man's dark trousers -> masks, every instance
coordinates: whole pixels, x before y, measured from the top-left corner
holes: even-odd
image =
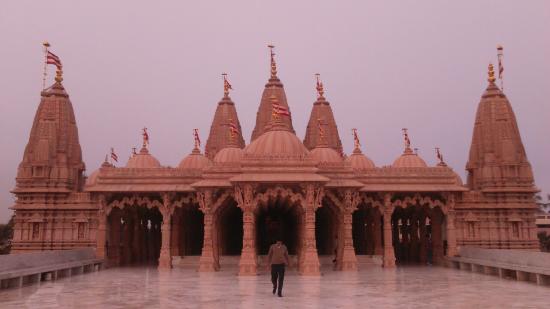
[[[281,295],[282,291],[284,278],[285,268],[285,264],[272,264],[271,267],[271,279],[273,284],[274,290],[276,286],[278,290],[278,294]]]

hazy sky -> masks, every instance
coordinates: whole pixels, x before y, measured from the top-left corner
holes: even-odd
[[[0,163],[0,223],[8,220],[14,200],[9,192],[14,186],[17,166],[21,160],[40,97],[43,64],[42,41],[47,39],[64,63],[64,83],[74,106],[83,154],[88,174],[97,169],[111,145],[125,164],[132,147],[140,145],[140,128],[148,126],[151,138],[150,151],[165,165],[175,166],[192,148],[192,128],[199,128],[205,142],[217,102],[222,96],[221,72],[227,72],[234,89],[232,93],[247,142],[253,128],[262,90],[269,76],[268,43],[275,43],[279,75],[285,87],[298,137],[303,138],[311,107],[315,99],[314,74],[320,73],[325,85],[327,99],[331,102],[345,148],[349,154],[352,147],[351,127],[358,127],[364,151],[378,166],[390,164],[402,151],[401,127],[409,128],[412,144],[429,164],[435,164],[434,146],[441,147],[447,163],[463,177],[477,105],[486,86],[487,64],[496,61],[496,44],[503,44],[505,54],[505,91],[514,108],[528,157],[533,166],[537,184],[545,192],[550,192],[549,158],[550,148],[548,115],[550,111],[550,1],[482,1],[295,1],[43,1],[3,0],[0,9],[0,95],[2,159]],[[54,73],[50,68],[49,85]]]

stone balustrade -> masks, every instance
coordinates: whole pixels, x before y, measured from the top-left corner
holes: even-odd
[[[502,278],[509,278],[521,281],[528,281],[535,282],[540,285],[550,285],[550,254],[541,252],[507,249],[485,249],[473,247],[461,247],[458,256],[449,258],[449,266],[458,269],[465,270],[493,275],[497,275]]]
[[[82,249],[54,251],[45,251],[5,255],[0,255],[0,289],[18,287],[22,287],[23,285],[37,283],[41,281],[57,280],[57,279],[74,275],[97,271],[101,269],[103,265],[103,260],[96,258],[94,248],[86,248]]]

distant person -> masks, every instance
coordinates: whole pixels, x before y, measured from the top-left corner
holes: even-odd
[[[282,297],[282,292],[284,277],[285,269],[285,265],[289,265],[289,259],[287,247],[283,244],[281,239],[278,237],[276,243],[271,245],[268,255],[268,262],[271,266],[271,279],[273,286],[273,295],[277,291],[279,297]]]

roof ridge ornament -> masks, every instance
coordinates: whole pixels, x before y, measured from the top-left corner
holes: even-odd
[[[142,148],[140,152],[140,154],[143,150],[147,150],[147,146],[149,145],[149,135],[145,126],[142,130],[142,137],[143,139]]]
[[[273,79],[277,79],[277,69],[275,60],[274,56],[275,56],[274,50],[275,46],[271,44],[269,44],[268,47],[270,50],[271,71],[271,78]]]
[[[198,130],[196,127],[194,130],[193,128],[194,146],[193,153],[197,152],[200,153],[200,151],[201,141],[199,135]]]
[[[224,84],[224,98],[229,98],[229,90],[233,90],[232,86],[229,82],[227,78],[228,73],[222,73],[223,80]]]
[[[315,74],[316,78],[316,89],[318,93],[318,99],[324,99],[324,86],[320,79],[320,74],[318,73]]]
[[[356,128],[352,128],[352,133],[354,141],[354,153],[359,152],[360,154],[361,150],[361,148],[360,150],[361,144],[358,135],[357,130]]]
[[[439,147],[435,147],[436,152],[436,156],[439,161],[437,165],[438,166],[447,166],[447,165],[444,161],[443,156],[441,152]]]
[[[404,139],[404,145],[405,147],[404,154],[413,154],[413,152],[411,148],[411,142],[408,134],[408,130],[407,128],[403,128],[402,130]]]

